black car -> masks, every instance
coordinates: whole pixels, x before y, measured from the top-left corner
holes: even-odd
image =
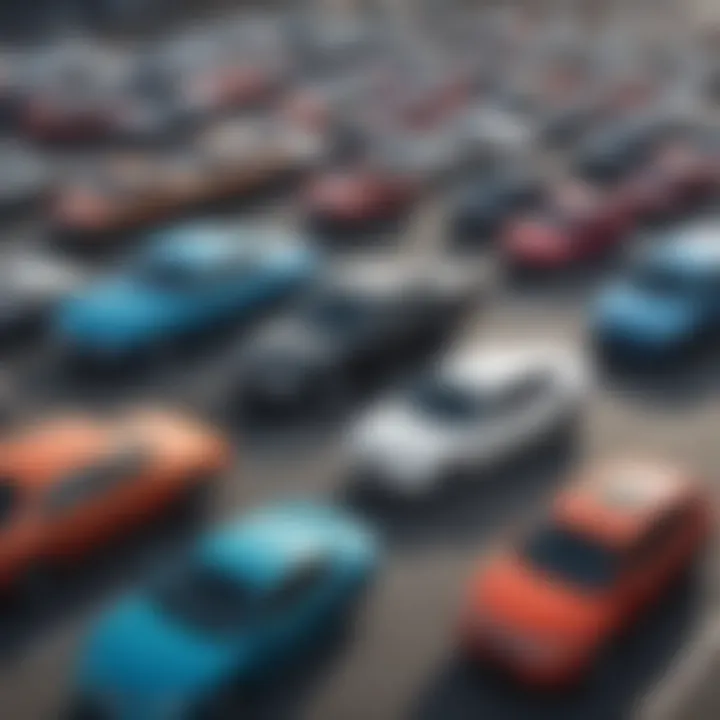
[[[540,201],[543,192],[540,178],[521,172],[507,172],[500,175],[490,174],[472,180],[460,190],[450,204],[451,239],[456,248],[489,241],[496,237],[505,222],[513,215],[528,209]]]
[[[641,168],[652,156],[662,143],[669,140],[683,132],[682,123],[671,118],[662,116],[649,118],[634,118],[618,122],[609,127],[599,129],[588,137],[579,147],[575,160],[575,169],[582,179],[602,183],[611,183],[619,181]]]
[[[247,351],[238,363],[238,371],[231,393],[233,409],[246,419],[275,421],[328,415],[343,409],[364,391],[371,389],[384,378],[426,357],[448,338],[472,296],[472,284],[458,274],[444,278],[436,268],[433,278],[389,276],[380,283],[375,275],[371,284],[335,278],[324,283],[292,313],[250,340]]]

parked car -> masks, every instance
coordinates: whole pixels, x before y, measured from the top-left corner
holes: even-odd
[[[577,150],[574,163],[577,174],[588,181],[603,183],[615,183],[640,170],[652,157],[662,144],[680,135],[682,123],[677,119],[661,115],[652,117],[633,115],[630,119],[617,121],[613,124],[598,129],[583,141]]]
[[[592,317],[592,336],[595,347],[602,358],[615,362],[648,363],[655,367],[661,361],[677,360],[699,346],[720,327],[720,246],[718,242],[720,230],[715,222],[702,221],[692,223],[679,230],[671,231],[646,248],[621,277],[611,282],[596,301]]]
[[[46,329],[57,306],[71,295],[80,291],[88,281],[87,273],[69,262],[50,254],[37,251],[24,250],[6,254],[0,263],[0,337],[5,341]]]
[[[585,385],[585,373],[579,359],[560,349],[545,347],[477,347],[454,351],[434,369],[426,372],[403,388],[382,399],[363,416],[350,434],[349,451],[357,482],[366,488],[409,497],[426,496],[457,477],[486,479],[484,472],[556,439],[567,440],[578,430]]]
[[[73,358],[94,362],[113,364],[145,356],[160,348],[166,348],[224,325],[253,317],[273,303],[300,289],[312,279],[316,266],[315,255],[294,236],[267,228],[227,224],[197,223],[160,232],[121,269],[100,280],[81,294],[60,305],[53,322],[58,341]]]
[[[484,173],[464,184],[451,200],[449,212],[453,245],[462,247],[468,245],[483,244],[496,239],[513,216],[526,213],[533,207],[539,203],[542,195],[542,188],[539,178],[522,171],[512,170],[503,172],[492,171]]]
[[[289,133],[270,123],[239,120],[221,124],[201,133],[189,151],[152,154],[128,153],[113,157],[68,180],[55,196],[50,209],[52,227],[59,242],[82,248],[104,247],[111,238],[123,232],[168,222],[209,205],[231,199],[241,199],[309,167],[318,159],[321,149],[311,136]]]
[[[635,219],[630,212],[618,199],[615,194],[581,183],[571,182],[559,186],[546,202],[536,210],[508,223],[502,238],[502,248],[506,262],[511,270],[521,273],[543,273],[560,270],[606,257],[619,248],[633,228]]]
[[[332,278],[328,278],[296,309],[263,329],[251,340],[239,359],[235,388],[227,393],[240,413],[251,418],[272,421],[313,417],[343,408],[360,392],[378,382],[394,370],[417,361],[446,340],[475,291],[468,277],[434,268],[428,272],[369,264],[334,270]]]
[[[101,717],[108,720],[172,717],[182,720],[196,718],[215,720],[234,714],[228,700],[233,688],[266,675],[291,658],[300,659],[349,617],[374,572],[378,553],[377,543],[372,533],[355,519],[334,508],[299,501],[256,511],[202,537],[188,555],[162,573],[145,588],[132,593],[105,612],[91,630],[81,654],[76,680],[78,717]]]
[[[49,163],[30,148],[16,141],[7,140],[0,142],[0,165],[3,169],[0,179],[0,213],[11,214],[38,208],[46,200],[53,187],[54,174]]]
[[[534,685],[566,685],[577,682],[587,675],[608,645],[659,601],[698,558],[708,540],[712,517],[707,494],[686,469],[652,460],[627,459],[589,467],[554,499],[549,517],[525,533],[519,540],[495,553],[470,581],[460,627],[460,643],[471,657],[502,667],[522,682]]]
[[[0,491],[3,532],[0,538],[0,586],[9,591],[49,569],[66,568],[91,554],[103,543],[129,532],[134,528],[153,519],[205,485],[229,464],[229,449],[224,439],[214,430],[189,417],[165,410],[145,408],[125,412],[110,418],[81,415],[49,418],[31,426],[8,431],[1,441],[3,470]]]

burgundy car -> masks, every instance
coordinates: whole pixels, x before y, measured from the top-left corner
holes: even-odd
[[[522,217],[510,223],[501,239],[505,257],[511,267],[518,270],[541,271],[556,270],[571,267],[607,254],[619,246],[633,226],[634,219],[612,193],[604,192],[582,183],[573,183],[563,187],[536,213]]]

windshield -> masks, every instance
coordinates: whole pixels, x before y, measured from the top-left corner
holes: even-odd
[[[181,258],[173,258],[167,257],[163,258],[153,257],[141,262],[137,275],[144,282],[154,287],[168,290],[183,289],[197,282],[198,276],[197,269]]]
[[[192,565],[172,574],[151,593],[151,601],[162,613],[182,625],[215,635],[222,636],[226,633],[236,633],[246,627],[256,607],[255,594],[238,579],[232,578],[218,570],[201,565]]]
[[[588,590],[599,590],[610,587],[618,574],[619,558],[613,550],[600,544],[591,538],[554,526],[549,526],[534,534],[523,548],[523,555],[532,566],[555,578],[566,581],[570,584]]]
[[[438,377],[432,377],[421,380],[411,392],[411,399],[414,406],[423,413],[442,420],[453,421],[466,421],[478,418],[482,413],[482,405],[478,398]]]
[[[642,291],[654,295],[668,296],[685,295],[692,293],[700,287],[699,279],[674,267],[658,266],[649,266],[637,269],[633,278],[633,284]]]
[[[351,332],[366,322],[371,313],[370,304],[362,299],[346,295],[339,295],[333,296],[329,295],[318,299],[311,304],[307,312],[307,316],[312,324],[332,333]]]

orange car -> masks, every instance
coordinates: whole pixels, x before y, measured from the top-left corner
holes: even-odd
[[[630,460],[607,463],[591,469],[555,499],[549,519],[523,538],[520,543],[499,553],[471,582],[461,626],[462,642],[472,656],[492,662],[521,680],[534,685],[566,685],[579,680],[587,673],[606,644],[662,595],[700,553],[710,532],[710,513],[707,498],[697,483],[681,470],[655,462]]]
[[[164,411],[136,410],[110,420],[81,415],[47,420],[40,424],[17,432],[0,443],[0,587],[7,588],[40,568],[61,566],[88,555],[101,543],[112,539],[147,521],[207,482],[228,465],[230,455],[228,446],[214,431],[182,415]]]

